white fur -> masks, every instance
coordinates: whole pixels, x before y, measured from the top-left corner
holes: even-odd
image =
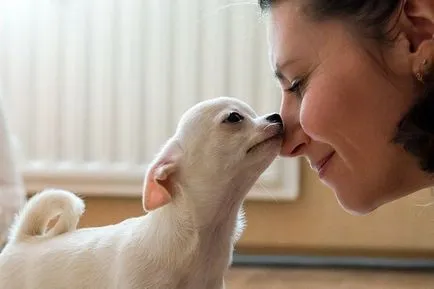
[[[171,181],[172,186],[167,186],[171,195],[170,202],[161,207],[151,210],[144,216],[125,220],[119,224],[94,228],[75,229],[75,224],[84,206],[79,198],[62,191],[42,192],[29,201],[16,223],[12,240],[0,255],[0,288],[17,289],[159,289],[224,289],[223,277],[231,261],[233,246],[243,230],[242,201],[257,179],[277,155],[280,147],[282,124],[270,124],[265,115],[259,118],[247,104],[232,98],[222,97],[199,103],[184,114],[173,137],[164,146],[151,164],[144,185],[146,189],[150,175]],[[48,218],[61,211],[66,225],[64,229],[48,236],[43,233]],[[246,118],[240,123],[228,123],[223,121],[231,111],[237,111]],[[248,149],[258,143],[263,143],[247,154]],[[145,189],[144,204],[146,210],[147,193]],[[262,141],[274,136],[271,141]],[[34,232],[40,232],[44,238]]]
[[[13,221],[14,217],[25,202],[25,191],[22,178],[19,172],[18,165],[19,142],[13,135],[10,129],[9,123],[1,93],[0,94],[0,252],[7,239],[8,229]]]
[[[63,233],[72,231],[76,229],[79,220],[84,211],[85,207],[83,200],[70,192],[62,190],[56,190],[46,190],[38,194],[31,198],[17,218],[10,231],[8,243],[14,243],[26,241],[32,241],[33,238],[41,239],[42,238],[47,239]],[[46,232],[47,226],[50,220],[57,216],[59,214],[59,218],[52,229]]]

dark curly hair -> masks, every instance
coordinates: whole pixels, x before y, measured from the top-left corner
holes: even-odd
[[[321,21],[329,19],[339,19],[347,22],[355,28],[359,32],[366,36],[374,39],[380,43],[389,43],[395,39],[391,23],[398,20],[399,13],[402,11],[403,0],[304,0],[303,12],[314,21]],[[396,132],[391,142],[400,145],[409,153],[416,157],[422,170],[428,173],[434,173],[434,70],[430,70],[425,78],[421,94],[416,97],[413,105],[397,125]],[[265,12],[271,8],[278,2],[292,0],[258,0],[259,6]]]

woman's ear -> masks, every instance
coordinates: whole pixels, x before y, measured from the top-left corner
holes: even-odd
[[[414,75],[419,82],[424,83],[429,81],[433,81],[434,71],[434,38],[433,38],[422,41],[421,43],[413,54],[412,57],[412,71]]]
[[[414,76],[419,82],[423,83],[432,75],[432,71],[434,60],[434,0],[403,0],[400,14],[399,27],[409,44],[408,49],[409,62]]]
[[[401,24],[404,24],[403,30],[407,35],[412,47],[413,52],[417,51],[419,47],[423,42],[432,38],[434,34],[434,0],[403,0],[403,5],[401,13]]]
[[[431,27],[434,20],[434,2],[431,0],[405,0],[404,3],[404,9],[407,17],[415,22],[415,25],[417,25],[424,28],[424,29],[429,28],[429,24],[431,24]]]

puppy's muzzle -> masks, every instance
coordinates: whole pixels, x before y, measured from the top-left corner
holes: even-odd
[[[272,113],[274,114],[269,115],[265,118],[267,122],[271,123],[267,126],[269,132],[260,140],[258,141],[252,146],[247,150],[247,154],[253,151],[258,147],[261,146],[266,143],[271,141],[281,139],[283,136],[284,130],[283,121],[280,115],[276,113]]]

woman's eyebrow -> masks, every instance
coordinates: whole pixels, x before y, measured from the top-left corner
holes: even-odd
[[[282,71],[297,61],[299,59],[288,59],[284,61],[281,64],[277,62],[275,66],[274,74],[277,79],[280,80],[284,80],[286,79],[283,74]]]
[[[275,72],[274,70],[274,74],[275,78],[276,78],[280,81],[281,81],[285,78],[284,77],[280,69],[276,68]]]

